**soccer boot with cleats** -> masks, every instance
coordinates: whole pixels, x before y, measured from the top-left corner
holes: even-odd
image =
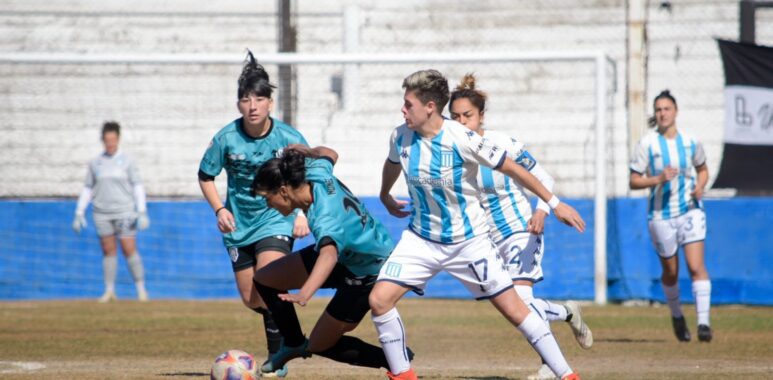
[[[593,337],[592,332],[582,318],[582,311],[580,306],[577,302],[569,301],[564,305],[571,317],[568,322],[575,337],[579,345],[584,349],[590,349],[593,344]]]
[[[713,339],[713,334],[711,329],[709,325],[700,324],[702,325],[698,325],[698,338],[700,342],[709,342]]]
[[[390,380],[417,380],[419,379],[411,367],[410,369],[406,371],[396,375],[391,373],[392,372],[387,371],[387,378]]]
[[[106,303],[110,302],[118,300],[117,299],[117,298],[114,292],[115,291],[105,291],[101,297],[98,300],[99,303]]]
[[[299,357],[304,358],[308,358],[312,356],[312,354],[308,349],[308,339],[305,339],[303,343],[296,347],[290,347],[285,345],[283,341],[278,351],[269,357],[269,358],[261,367],[261,372],[265,378],[267,374],[276,372],[278,377],[285,377],[278,374],[283,370],[284,370],[286,376],[286,363],[291,360]]]
[[[581,380],[579,375],[575,373],[571,373],[561,378],[561,380]]]
[[[688,329],[684,316],[679,317],[672,317],[672,324],[675,335],[679,341],[684,342],[689,342],[691,339],[691,335]]]

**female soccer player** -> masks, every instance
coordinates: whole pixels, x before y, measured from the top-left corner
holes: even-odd
[[[704,241],[706,233],[705,215],[701,199],[709,176],[705,155],[702,145],[695,139],[678,131],[675,122],[678,110],[677,101],[666,89],[654,99],[655,122],[658,129],[642,138],[636,148],[630,168],[630,189],[650,188],[648,207],[649,233],[659,256],[662,269],[661,283],[671,312],[674,332],[679,341],[690,341],[691,336],[680,307],[678,280],[678,248],[682,245],[692,281],[692,291],[695,299],[699,341],[710,342],[712,338],[712,331],[710,327],[710,303],[711,285],[704,261]]]
[[[256,276],[257,288],[275,319],[284,338],[281,348],[261,369],[268,371],[281,367],[289,360],[298,357],[308,357],[313,353],[346,363],[375,368],[389,368],[382,348],[342,334],[354,330],[369,310],[368,297],[382,265],[393,249],[394,245],[385,227],[371,216],[362,203],[333,174],[333,167],[338,154],[324,147],[312,148],[285,149],[282,157],[268,161],[259,169],[253,184],[253,191],[263,196],[271,207],[286,216],[298,208],[304,211],[317,242],[295,254],[286,256],[273,262],[259,271]],[[304,306],[319,288],[336,288],[335,294],[315,326],[308,340],[304,337],[296,315],[290,311],[294,309],[293,302]],[[301,289],[297,294],[286,294],[288,289]]]
[[[390,214],[400,217],[412,216],[409,227],[403,234],[393,253],[381,269],[377,283],[370,296],[372,316],[390,366],[389,378],[416,379],[405,354],[405,331],[395,304],[409,290],[422,292],[428,280],[441,270],[445,270],[462,282],[477,299],[488,299],[514,325],[519,329],[554,372],[564,378],[577,378],[565,360],[554,338],[541,318],[530,311],[516,293],[503,262],[490,238],[484,211],[477,197],[479,190],[476,181],[479,164],[500,171],[517,180],[549,204],[559,219],[583,232],[585,222],[572,207],[562,203],[525,169],[506,157],[504,149],[454,121],[444,119],[440,113],[450,98],[447,81],[437,70],[425,70],[409,75],[402,84],[405,91],[402,112],[406,123],[395,129],[391,137],[389,154],[383,169],[380,197]],[[408,202],[395,200],[389,192],[403,169],[413,206],[411,213],[403,210]]]
[[[540,199],[533,215],[529,200],[519,184],[500,172],[481,165],[477,177],[477,185],[482,191],[479,198],[486,211],[486,217],[492,239],[496,244],[499,254],[504,260],[516,291],[522,300],[540,316],[548,321],[564,321],[568,322],[580,346],[586,349],[590,348],[593,342],[592,333],[582,319],[580,306],[574,302],[569,302],[565,305],[556,304],[533,296],[533,285],[543,279],[541,264],[544,248],[544,222],[550,211],[549,206]],[[487,97],[485,93],[476,89],[474,75],[468,73],[451,94],[449,106],[451,118],[478,134],[490,140],[507,151],[509,158],[532,173],[550,192],[555,181],[537,162],[525,148],[523,143],[498,132],[484,129],[483,123]],[[531,379],[556,378],[547,365],[544,364]]]
[[[221,129],[213,138],[201,161],[198,174],[201,190],[213,210],[232,264],[236,283],[243,302],[246,306],[263,316],[269,356],[279,349],[281,338],[273,319],[254,288],[253,281],[254,272],[269,263],[291,252],[294,237],[301,237],[309,234],[305,217],[292,215],[284,216],[267,207],[264,197],[254,197],[249,193],[252,181],[258,168],[289,144],[306,144],[304,137],[294,128],[269,116],[273,106],[272,94],[274,86],[270,84],[268,75],[249,51],[248,57],[238,81],[237,107],[242,116]],[[223,205],[213,179],[224,169],[228,172],[227,203]],[[286,376],[286,368],[281,368],[276,375],[282,377]]]
[[[75,232],[79,233],[86,225],[85,212],[89,204],[93,199],[93,217],[103,254],[103,273],[105,285],[105,291],[99,299],[100,304],[116,300],[115,285],[117,266],[117,246],[116,237],[118,237],[131,274],[134,280],[138,299],[144,303],[149,298],[144,283],[144,270],[140,255],[136,247],[136,231],[148,228],[150,222],[146,210],[146,198],[137,167],[132,159],[119,150],[120,126],[117,122],[110,121],[104,123],[102,129],[102,141],[104,145],[104,153],[90,161],[84,188],[79,197],[72,226]]]

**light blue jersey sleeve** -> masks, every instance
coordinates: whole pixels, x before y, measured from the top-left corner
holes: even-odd
[[[223,135],[219,133],[212,138],[201,160],[199,169],[206,174],[215,177],[222,171],[224,162],[224,145],[222,139]]]

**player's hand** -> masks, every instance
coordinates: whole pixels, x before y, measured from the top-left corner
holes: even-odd
[[[72,228],[76,234],[80,234],[81,230],[85,229],[87,226],[87,222],[84,214],[76,214],[72,223]]]
[[[585,223],[579,214],[574,208],[563,202],[561,202],[557,207],[553,209],[554,215],[563,223],[576,229],[580,232],[584,232],[585,228]]]
[[[217,217],[217,226],[221,233],[229,233],[237,230],[237,228],[235,224],[235,220],[231,212],[228,209],[224,208],[218,212]]]
[[[690,193],[693,199],[698,200],[698,201],[701,200],[704,193],[704,188],[700,187],[696,187],[695,190],[694,190]]]
[[[667,182],[672,180],[672,179],[676,177],[679,172],[680,171],[676,168],[670,167],[666,167],[660,175],[661,184],[662,183]]]
[[[137,227],[139,230],[143,230],[147,229],[150,225],[150,220],[146,212],[141,212],[143,213],[139,213],[137,220]]]
[[[532,234],[538,235],[544,233],[544,228],[545,220],[548,214],[544,210],[536,209],[531,218],[527,224],[527,230]]]
[[[399,218],[403,218],[408,216],[412,213],[403,209],[410,203],[408,201],[396,199],[389,194],[380,196],[380,199],[389,213],[394,216]]]
[[[300,293],[294,294],[287,293],[285,294],[279,294],[278,297],[282,300],[286,302],[296,303],[300,305],[301,306],[306,306],[307,302],[308,302],[309,298],[301,295]]]
[[[308,235],[310,231],[307,218],[302,213],[297,214],[294,222],[293,235],[296,238],[302,238]]]

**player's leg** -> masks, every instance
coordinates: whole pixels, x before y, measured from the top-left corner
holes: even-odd
[[[445,247],[448,258],[445,263],[444,270],[462,282],[469,291],[479,300],[488,299],[502,315],[524,335],[532,346],[554,372],[563,378],[574,375],[563,355],[554,337],[548,328],[547,323],[527,306],[515,291],[510,277],[501,258],[494,245],[487,236],[480,236],[454,246]]]
[[[710,342],[713,337],[710,321],[711,282],[705,264],[705,250],[706,224],[704,211],[700,209],[693,209],[683,216],[678,231],[678,242],[683,246],[686,261],[692,282],[692,292],[694,297],[697,319],[699,341]]]
[[[136,217],[131,217],[118,220],[115,225],[123,253],[126,259],[128,268],[134,281],[138,300],[142,302],[148,301],[149,297],[145,287],[144,276],[144,268],[141,257],[136,246],[136,233],[137,229],[136,222]]]
[[[656,249],[662,269],[661,276],[661,283],[670,312],[672,319],[672,325],[675,335],[679,341],[689,341],[691,336],[681,309],[680,296],[680,292],[678,284],[678,265],[677,220],[669,219],[671,220],[651,220],[648,225],[651,239]]]
[[[117,272],[117,243],[116,238],[113,234],[108,236],[100,236],[100,243],[103,254],[102,267],[103,265],[103,276],[105,287],[103,294],[99,299],[100,304],[112,301],[116,299],[115,290],[115,283]]]
[[[426,283],[443,268],[437,258],[442,245],[425,240],[409,230],[405,230],[391,255],[381,268],[377,281],[369,297],[372,318],[383,350],[389,364],[390,371],[386,374],[391,378],[406,379],[413,379],[417,378],[410,365],[410,356],[406,344],[406,332],[400,315],[396,308],[397,302],[410,290],[422,295]]]

